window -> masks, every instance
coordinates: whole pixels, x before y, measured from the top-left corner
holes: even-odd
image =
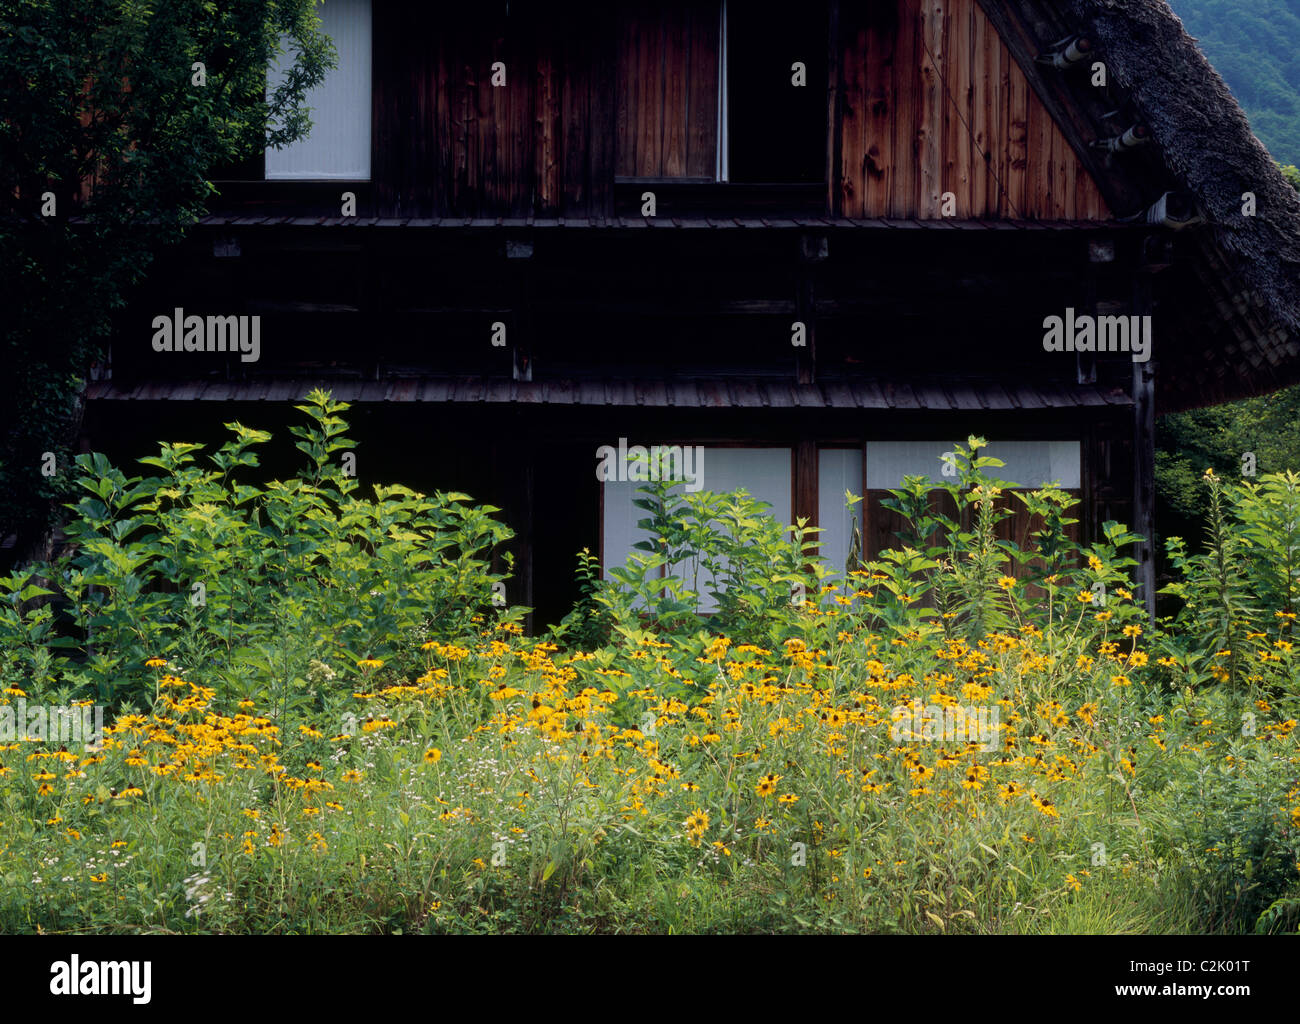
[[[1002,442],[994,441],[980,451],[979,455],[998,458],[1006,464],[1002,467],[992,467],[984,472],[992,478],[1005,480],[1024,488],[1035,488],[1057,481],[1062,489],[1078,489],[1081,485],[1081,447],[1078,441],[1024,441]],[[936,484],[953,481],[942,476],[943,454],[953,450],[952,442],[873,442],[866,445],[866,486],[868,490],[882,490],[899,487],[905,475],[927,476]]]
[[[695,489],[723,493],[743,488],[754,497],[769,504],[767,514],[786,525],[792,520],[792,448],[767,448],[706,447],[700,464],[690,463],[699,472]],[[641,483],[620,479],[610,479],[603,483],[602,565],[608,579],[610,568],[624,565],[630,553],[641,553],[633,546],[650,535],[636,524],[650,514],[634,505]],[[717,604],[706,594],[713,586],[712,577],[702,573],[696,588],[701,595],[700,611],[711,611]],[[672,574],[682,576],[688,586],[692,585],[687,565],[672,566]]]
[[[670,178],[698,181],[715,181],[717,169],[720,16],[716,4],[666,3],[628,8],[621,16],[617,88],[617,132],[616,175],[634,178]]]
[[[860,497],[863,492],[862,448],[842,449],[822,448],[818,454],[818,524],[822,532],[816,535],[820,544],[819,553],[829,570],[838,578],[843,578],[851,544],[854,512],[846,506],[846,490]],[[861,515],[861,504],[855,507],[857,514]]]
[[[631,179],[674,179],[688,182],[821,183],[825,176],[827,135],[826,104],[828,21],[825,0],[808,0],[776,13],[767,6],[724,0],[718,5],[669,3],[626,10],[622,14],[618,69],[616,175]],[[794,63],[803,63],[803,85],[794,84]]]
[[[719,180],[747,183],[822,183],[826,174],[828,21],[825,4],[813,0],[787,5],[761,5],[733,2],[723,4],[725,74],[722,107],[723,161]],[[793,82],[795,62],[804,64],[805,84],[797,87]]]
[[[281,149],[267,149],[265,156],[265,178],[280,180],[329,179],[366,180],[370,178],[371,135],[371,0],[330,0],[319,7],[323,32],[333,41],[338,53],[337,64],[322,83],[306,95],[306,103],[311,109],[312,127],[308,135]],[[268,90],[283,80],[283,66],[273,66],[268,72]]]

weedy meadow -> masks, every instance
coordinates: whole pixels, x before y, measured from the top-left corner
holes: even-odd
[[[579,601],[570,615],[538,636],[524,636],[523,611],[492,601],[508,569],[509,528],[465,495],[378,487],[369,498],[337,466],[348,447],[344,404],[314,392],[294,433],[308,468],[293,480],[255,483],[262,432],[231,423],[232,440],[210,455],[194,444],[164,444],[145,477],[128,477],[100,456],[83,456],[65,554],[0,579],[0,706],[108,707],[104,731],[86,744],[27,734],[19,721],[0,746],[0,929],[25,932],[418,933],[473,932],[1294,932],[1300,924],[1300,764],[1294,636],[1300,580],[1300,476],[1276,473],[1241,485],[1206,474],[1212,510],[1202,551],[1170,541],[1180,580],[1166,588],[1176,611],[1152,623],[1131,582],[1133,533],[1113,522],[1087,547],[1070,539],[1072,496],[1054,487],[1025,492],[999,480],[979,438],[956,448],[957,475],[940,486],[909,478],[888,503],[907,525],[894,548],[863,562],[859,534],[846,567],[817,561],[815,529],[775,523],[753,497],[645,484],[639,500],[650,539],[606,580],[591,554],[578,556]],[[1029,536],[1004,537],[1013,501],[1034,513]]]

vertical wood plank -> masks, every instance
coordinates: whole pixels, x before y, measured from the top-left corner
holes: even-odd
[[[945,26],[943,58],[941,68],[943,75],[941,100],[943,104],[943,124],[940,193],[954,193],[958,217],[970,216],[971,204],[970,188],[971,144],[969,128],[972,120],[970,107],[973,82],[971,63],[971,7],[974,0],[945,0],[944,22]]]
[[[1022,72],[1007,52],[1004,58],[1008,66],[1007,115],[1008,130],[1007,189],[1007,217],[1015,219],[1027,216],[1028,183],[1030,177],[1028,156],[1029,144],[1029,85]]]
[[[892,179],[888,214],[895,217],[910,217],[916,213],[919,194],[918,154],[921,81],[919,59],[920,16],[922,0],[894,0],[898,5],[898,31],[893,63],[892,92],[894,103],[893,141],[891,162],[896,171]]]
[[[616,164],[615,149],[616,140],[614,98],[617,66],[615,13],[609,5],[599,4],[585,21],[590,33],[590,45],[594,54],[587,105],[589,115],[586,146],[587,158],[588,216],[606,218],[613,216],[613,182]]]
[[[635,94],[638,51],[635,44],[635,19],[626,13],[618,22],[619,28],[617,39],[618,53],[616,95],[616,172],[621,175],[635,174],[636,158],[635,120],[637,107]],[[580,105],[575,98],[573,110],[576,114]]]
[[[664,32],[664,87],[661,114],[663,124],[662,175],[673,177],[684,176],[686,168],[686,133],[688,113],[687,102],[687,81],[692,69],[686,34],[687,11],[674,11],[667,17]]]
[[[1073,151],[1060,129],[1054,126],[1054,143],[1053,148],[1058,182],[1057,193],[1059,198],[1058,207],[1066,219],[1074,219],[1078,216],[1076,202],[1078,163]]]
[[[840,71],[841,58],[840,11],[839,0],[828,0],[828,82],[827,117],[828,134],[826,172],[826,214],[831,217],[840,217],[840,181],[842,136],[840,130],[839,107],[842,79]]]
[[[894,88],[896,47],[898,40],[897,24],[891,19],[876,19],[868,27],[865,38],[862,42],[865,64],[865,88],[862,95],[860,172],[862,183],[863,217],[882,217],[888,212],[890,196],[900,155],[894,148],[894,134],[892,122],[896,112]]]
[[[971,128],[973,135],[971,150],[971,215],[977,217],[990,217],[989,196],[992,160],[992,128],[998,92],[996,82],[998,41],[981,9],[971,0],[972,35],[971,43],[973,83]]]
[[[560,128],[560,173],[562,193],[561,214],[570,217],[580,216],[587,201],[588,132],[591,62],[596,58],[590,43],[571,18],[565,23],[561,38],[557,41],[558,85],[560,96],[559,124]],[[623,97],[615,96],[615,109],[621,107]],[[621,134],[615,141],[616,146],[622,143]]]
[[[665,72],[664,38],[670,14],[660,9],[650,20],[645,36],[644,67],[645,81],[641,94],[642,104],[639,116],[642,130],[639,134],[638,151],[639,173],[648,176],[663,175]]]
[[[657,134],[655,130],[658,105],[651,93],[658,93],[661,84],[658,41],[660,30],[659,18],[651,12],[639,9],[631,27],[631,42],[635,56],[632,78],[633,114],[631,127],[634,140],[634,155],[630,173],[639,176],[648,176],[657,172],[658,162]]]
[[[866,159],[864,151],[864,123],[867,117],[864,75],[871,75],[872,65],[867,46],[868,29],[859,23],[860,13],[853,26],[846,31],[841,61],[843,82],[840,99],[841,166],[840,205],[843,216],[853,218],[873,215],[867,212]]]
[[[1052,146],[1053,125],[1052,118],[1032,94],[1030,100],[1028,155],[1030,162],[1030,205],[1036,217],[1056,217],[1056,191],[1052,177],[1056,171],[1056,163],[1053,159]]]
[[[685,174],[695,177],[713,177],[716,167],[720,11],[716,4],[706,3],[690,6],[687,38],[689,59],[686,81],[686,122],[684,129],[687,146]]]
[[[920,191],[916,216],[925,219],[938,218],[943,173],[942,156],[944,113],[944,98],[942,76],[945,58],[944,19],[946,0],[921,0],[920,35],[921,44],[919,53],[921,74],[920,113],[918,124]]]
[[[533,158],[536,187],[535,203],[539,214],[552,214],[560,210],[560,191],[557,179],[559,138],[557,130],[560,110],[558,86],[557,49],[558,41],[548,29],[545,38],[537,37],[538,44],[542,44],[537,56],[536,88],[534,92],[534,108],[533,125],[535,145]]]

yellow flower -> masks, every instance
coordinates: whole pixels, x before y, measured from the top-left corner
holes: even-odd
[[[794,794],[783,794],[778,798],[778,802],[786,806],[793,805],[800,798]]]
[[[699,846],[701,837],[709,829],[710,819],[707,813],[700,808],[696,808],[684,822],[687,832],[687,836],[693,846]]]
[[[433,764],[439,762],[442,756],[440,749],[436,748],[432,748],[425,752],[423,759],[426,764]]]
[[[782,776],[774,774],[769,774],[760,779],[756,787],[756,791],[760,796],[765,797],[771,796],[775,792],[777,784]]]
[[[1001,589],[1009,591],[1015,586],[1017,581],[1013,577],[1005,576],[1001,576],[997,582],[997,584]]]
[[[145,666],[149,668],[165,667],[167,663],[166,659],[158,657],[151,657],[145,661]]]
[[[1072,874],[1067,874],[1065,881],[1066,886],[1069,891],[1076,892],[1080,891],[1082,888],[1082,883]]]

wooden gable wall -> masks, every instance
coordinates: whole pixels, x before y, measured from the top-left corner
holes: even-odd
[[[379,216],[577,217],[613,215],[615,177],[712,181],[717,143],[718,22],[715,4],[555,5],[519,2],[486,8],[404,5],[378,0],[374,5],[374,212]],[[976,0],[877,0],[839,4],[832,68],[835,116],[827,146],[831,171],[825,212],[833,216],[938,218],[944,192],[956,195],[956,217],[1099,220],[1111,216],[1097,187],[1036,95]],[[493,61],[506,64],[507,86],[491,85]]]
[[[1038,98],[976,0],[885,0],[874,3],[840,5],[840,79],[836,147],[840,172],[834,214],[852,217],[940,217],[942,194],[954,193],[957,217],[1103,219],[1110,216],[1100,192]]]
[[[719,13],[714,3],[660,4],[620,12],[617,66],[617,125],[616,174],[622,176],[712,179],[715,173],[718,136]]]
[[[378,214],[393,216],[604,216],[610,209],[613,174],[613,108],[612,17],[595,6],[548,10],[549,5],[521,3],[489,7],[374,3],[375,200]],[[505,64],[506,85],[492,85],[493,63]]]

